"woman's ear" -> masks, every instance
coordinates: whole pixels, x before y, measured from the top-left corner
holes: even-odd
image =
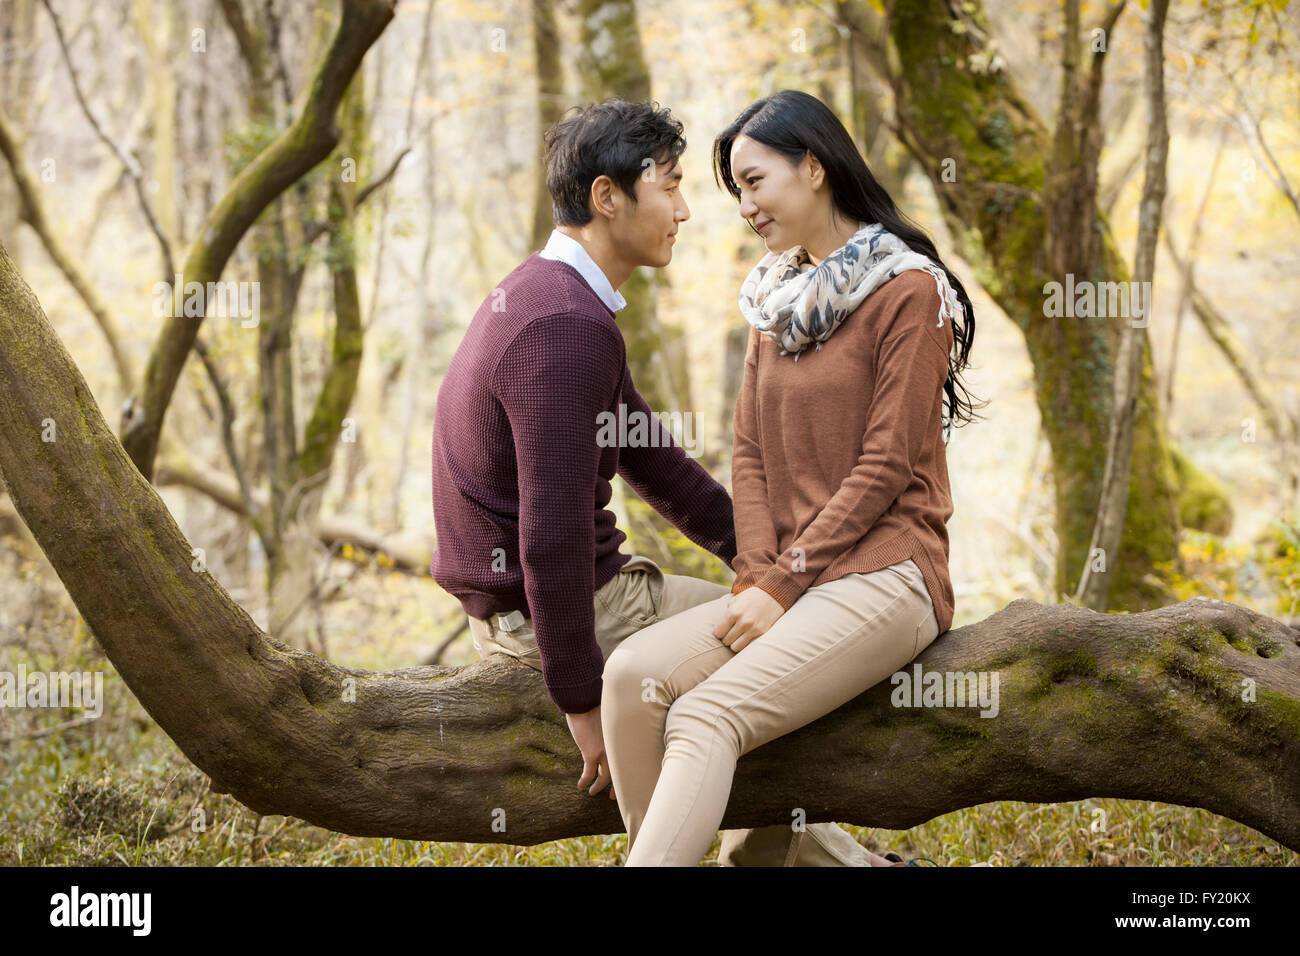
[[[816,156],[810,150],[806,152],[806,156],[809,163],[809,177],[810,185],[814,190],[818,189],[824,180],[824,169]]]

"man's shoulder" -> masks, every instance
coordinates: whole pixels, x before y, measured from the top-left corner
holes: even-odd
[[[533,253],[500,284],[498,301],[493,305],[493,311],[511,316],[514,326],[513,337],[531,327],[534,335],[544,326],[571,325],[592,336],[600,346],[616,339],[621,343],[622,335],[614,316],[575,268],[566,262],[544,258],[538,253]]]
[[[489,380],[495,380],[502,367],[519,369],[522,364],[573,367],[592,369],[621,366],[626,357],[625,342],[613,315],[571,265],[533,253],[495,287],[476,312],[466,337],[486,366]]]
[[[520,311],[534,317],[556,314],[567,314],[599,320],[610,325],[615,325],[612,314],[575,268],[566,262],[546,258],[534,251],[499,283],[485,303],[498,312],[509,310],[513,296]]]

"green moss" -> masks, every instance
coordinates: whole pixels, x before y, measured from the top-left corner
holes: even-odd
[[[940,712],[934,708],[917,708],[918,713],[925,712],[929,718],[926,727],[932,741],[928,755],[939,763],[932,775],[944,779],[960,779],[960,775],[965,766],[973,761],[987,759],[981,745],[986,744],[990,735],[983,727],[977,710],[961,713]]]
[[[1013,150],[1015,139],[1014,129],[1007,112],[999,105],[986,120],[980,130],[983,140],[1002,153],[1009,162],[1013,157]]]
[[[1053,659],[1049,672],[1050,680],[1058,683],[1068,676],[1092,677],[1098,674],[1097,658],[1083,650],[1077,650],[1065,656]]]
[[[1219,645],[1227,644],[1226,638],[1212,627],[1197,623],[1179,625],[1177,640],[1157,651],[1157,658],[1162,670],[1167,674],[1190,684],[1206,702],[1214,705],[1225,720],[1231,723],[1248,723],[1254,733],[1268,733],[1279,743],[1300,741],[1300,702],[1257,686],[1255,702],[1242,701],[1241,675],[1213,657]]]
[[[1287,695],[1257,686],[1256,691],[1258,713],[1265,728],[1273,732],[1284,742],[1294,745],[1300,743],[1300,702]]]

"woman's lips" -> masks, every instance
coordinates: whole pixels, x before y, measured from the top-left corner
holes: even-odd
[[[765,220],[755,226],[756,230],[761,236],[771,224],[771,220]]]

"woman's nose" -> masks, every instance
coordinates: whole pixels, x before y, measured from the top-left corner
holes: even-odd
[[[753,218],[757,211],[755,204],[748,199],[742,196],[739,206],[739,213],[743,219],[749,220]]]

